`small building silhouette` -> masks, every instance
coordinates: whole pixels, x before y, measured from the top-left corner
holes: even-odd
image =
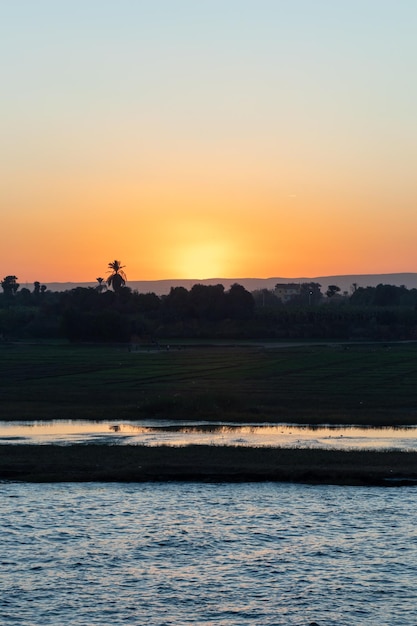
[[[297,283],[279,283],[275,285],[274,293],[284,304],[293,298],[300,295],[301,291],[301,284]]]

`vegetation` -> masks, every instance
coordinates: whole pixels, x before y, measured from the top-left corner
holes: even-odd
[[[96,287],[78,288],[62,292],[52,292],[35,280],[32,292],[27,288],[20,288],[16,276],[6,276],[1,283],[3,291],[0,295],[0,340],[31,339],[66,339],[72,342],[132,342],[143,345],[162,340],[183,339],[273,339],[288,340],[309,339],[355,341],[388,341],[417,339],[417,290],[387,285],[364,288],[353,287],[350,297],[346,292],[341,296],[338,285],[328,285],[325,297],[318,282],[293,285],[295,292],[285,302],[278,296],[279,290],[261,290],[250,293],[241,285],[234,283],[227,292],[223,285],[195,285],[189,290],[182,287],[172,288],[168,294],[160,297],[153,293],[139,293],[126,286],[126,274],[120,261],[115,260],[108,264],[110,274],[107,279],[98,276]]]
[[[120,292],[121,288],[125,286],[127,277],[123,269],[125,266],[121,265],[121,261],[115,260],[109,263],[108,267],[110,274],[107,279],[107,284],[113,288],[115,292]]]
[[[8,299],[14,295],[15,295],[20,286],[17,282],[17,277],[13,275],[7,275],[0,283],[4,293],[4,297]]]
[[[128,347],[62,344],[30,345],[26,343],[4,344],[0,347],[0,403],[2,419],[11,420],[70,419],[108,419],[112,420],[154,418],[223,420],[241,422],[264,422],[335,423],[380,425],[417,424],[417,406],[415,390],[417,385],[417,344],[309,345],[286,347],[270,343],[255,345],[240,343],[225,345],[209,342],[205,345],[171,342],[168,348],[167,344],[129,351]]]

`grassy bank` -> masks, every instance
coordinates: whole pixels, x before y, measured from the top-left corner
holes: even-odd
[[[253,481],[288,481],[309,483],[394,486],[417,484],[417,452],[336,451],[312,449],[265,449],[234,447],[191,446],[182,448],[164,447],[87,445],[62,446],[0,445],[0,479],[38,482],[125,481],[226,481],[230,482]]]
[[[93,419],[132,419],[155,418],[223,420],[238,421],[287,421],[303,423],[335,423],[380,425],[417,423],[417,344],[331,346],[305,345],[279,348],[249,345],[223,346],[173,346],[169,349],[129,352],[127,347],[11,344],[0,346],[0,417],[4,420]]]

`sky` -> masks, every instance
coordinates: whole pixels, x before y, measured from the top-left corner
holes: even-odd
[[[108,262],[120,259],[130,280],[151,280],[175,278],[314,276],[417,271],[417,2],[413,0],[35,0],[0,0],[0,276],[17,275],[19,282],[92,281],[106,274]]]

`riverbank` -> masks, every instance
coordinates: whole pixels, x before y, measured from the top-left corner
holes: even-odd
[[[388,486],[417,485],[417,452],[377,451],[350,451],[307,449],[267,448],[245,448],[222,446],[151,447],[141,446],[75,445],[69,446],[46,445],[0,445],[0,480],[35,482],[135,482],[170,481],[227,482],[258,482],[263,481],[296,482],[316,484],[375,485]]]

